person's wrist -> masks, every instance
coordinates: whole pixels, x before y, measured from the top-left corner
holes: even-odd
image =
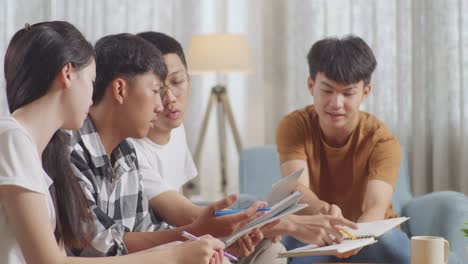
[[[263,231],[262,232],[265,238],[271,239],[277,236],[286,235],[290,234],[289,233],[289,227],[290,223],[289,219],[290,215],[288,215],[280,220],[279,223],[272,227],[267,230]]]
[[[284,221],[284,233],[288,235],[293,236],[297,233],[298,229],[298,218],[299,216],[292,214],[285,218],[286,221]]]
[[[314,212],[314,214],[318,214],[322,213],[323,214],[328,213],[329,209],[331,205],[325,202],[321,201],[320,205]]]
[[[194,235],[195,236],[201,236],[205,234],[205,233],[202,227],[198,225],[196,224],[198,223],[193,223],[186,226],[185,225],[184,231],[189,232],[189,233]]]

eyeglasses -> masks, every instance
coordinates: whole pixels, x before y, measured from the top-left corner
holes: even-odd
[[[184,94],[188,87],[187,83],[189,79],[189,75],[186,73],[182,74],[180,74],[172,75],[166,79],[164,89],[162,89],[161,97],[162,95],[163,99],[166,95],[168,90],[170,90],[172,94],[176,97],[180,97]]]

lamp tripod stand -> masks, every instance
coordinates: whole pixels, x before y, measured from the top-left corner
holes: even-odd
[[[198,142],[195,149],[194,159],[197,166],[199,168],[200,160],[200,156],[207,130],[210,114],[212,112],[213,104],[216,103],[216,107],[218,124],[219,152],[220,158],[221,180],[221,189],[225,197],[227,194],[227,158],[226,147],[227,143],[226,136],[226,117],[233,134],[234,140],[238,154],[239,154],[242,148],[239,134],[228,98],[226,87],[223,85],[217,85],[212,88],[206,111],[204,115],[203,121]]]

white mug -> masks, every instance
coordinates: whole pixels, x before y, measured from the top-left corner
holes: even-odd
[[[449,248],[449,242],[442,237],[428,236],[415,236],[411,238],[411,264],[448,264]]]

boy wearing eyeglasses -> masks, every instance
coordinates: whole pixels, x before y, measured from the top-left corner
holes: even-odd
[[[162,96],[164,110],[159,116],[158,121],[149,132],[146,138],[133,140],[140,163],[140,170],[142,174],[144,194],[148,198],[150,206],[156,215],[172,226],[186,226],[194,222],[200,215],[204,207],[195,205],[180,193],[182,186],[197,175],[197,170],[187,145],[185,130],[183,124],[183,118],[188,102],[190,77],[187,72],[186,62],[181,45],[173,38],[161,33],[153,32],[146,32],[137,34],[154,45],[162,52],[168,71]],[[227,250],[237,256],[244,257],[240,263],[285,263],[284,259],[276,262],[277,250],[269,254],[268,246],[258,253],[246,258],[254,252],[256,247],[264,238],[262,231],[258,229],[244,236]],[[213,231],[222,227],[221,221],[219,226],[213,226]]]

